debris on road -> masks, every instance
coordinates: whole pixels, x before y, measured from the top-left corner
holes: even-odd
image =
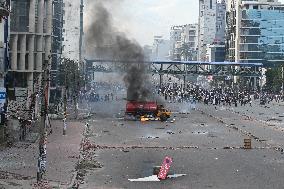
[[[171,130],[167,130],[166,133],[169,134],[174,134],[176,133]]]
[[[251,143],[251,139],[250,138],[248,139],[244,139],[244,149],[252,149]]]
[[[153,175],[151,176],[142,178],[134,179],[128,179],[129,181],[134,182],[154,182],[161,181],[159,180],[157,175]]]
[[[171,165],[173,161],[172,158],[168,157],[165,157],[165,158],[162,164],[160,171],[158,175],[158,178],[162,180],[165,180],[169,171]]]
[[[179,177],[186,176],[186,174],[175,174],[173,175],[168,175],[167,178],[178,178]]]
[[[52,188],[49,183],[48,181],[43,181],[35,183],[34,182],[33,188],[36,189],[52,189]]]
[[[206,131],[196,131],[192,132],[192,134],[208,134],[208,132]]]
[[[186,174],[178,174],[168,175],[169,170],[172,163],[173,162],[171,157],[165,157],[164,162],[163,160],[162,166],[158,166],[154,167],[154,171],[154,175],[146,177],[134,179],[128,179],[129,181],[134,182],[158,182],[162,180],[164,180],[168,178],[176,178],[184,176],[186,176]],[[157,176],[156,172],[157,168],[161,168]]]

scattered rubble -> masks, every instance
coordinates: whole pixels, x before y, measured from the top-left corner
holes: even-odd
[[[7,179],[5,180],[9,179],[24,180],[29,180],[33,179],[33,177],[25,176],[19,174],[11,173],[10,173],[6,171],[0,171],[0,179]]]
[[[52,185],[51,187],[48,181],[40,181],[42,182],[38,182],[33,185],[33,189],[53,189]]]
[[[196,131],[192,132],[192,134],[208,134],[208,132],[206,131]]]
[[[274,122],[282,122],[282,120],[280,119],[274,118],[270,118],[272,119],[268,119],[267,122],[273,121]]]
[[[85,170],[97,168],[102,168],[103,166],[98,162],[94,160],[84,159],[78,163],[75,168],[77,170],[83,170],[81,169]]]
[[[167,174],[169,173],[170,166],[172,163],[172,158],[166,156],[161,166],[155,166],[153,170],[153,173],[155,173],[151,176],[141,178],[133,179],[127,179],[131,182],[158,182],[162,180],[165,180],[171,178],[176,178],[184,176],[186,176],[186,174],[175,174],[171,175]]]
[[[176,133],[171,130],[167,130],[166,133],[168,134],[172,134],[171,135]]]

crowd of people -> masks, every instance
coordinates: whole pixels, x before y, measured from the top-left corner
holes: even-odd
[[[262,105],[268,104],[273,101],[279,102],[284,100],[283,96],[279,93],[265,92],[260,93],[260,92],[236,91],[229,87],[225,88],[219,88],[205,89],[200,87],[196,85],[190,84],[185,85],[183,84],[180,85],[176,83],[168,83],[163,86],[158,88],[158,94],[164,97],[165,101],[172,103],[179,102],[190,102],[192,103],[201,102],[207,105],[219,105],[236,106],[234,107],[241,106],[245,106],[247,105],[252,106],[252,102],[258,99]]]
[[[118,96],[117,94],[124,89],[122,85],[118,84],[114,84],[106,82],[94,82],[92,85],[91,89],[87,91],[82,90],[79,92],[79,96],[80,102],[84,101],[97,102],[106,102],[111,101],[118,100]]]
[[[153,93],[158,93],[158,95],[163,97],[166,102],[173,103],[180,103],[185,102],[193,104],[199,103],[203,103],[207,105],[212,105],[235,106],[245,106],[247,105],[252,106],[253,102],[257,100],[262,105],[268,104],[273,101],[279,103],[280,101],[284,101],[284,96],[280,93],[266,92],[252,92],[244,90],[236,90],[229,87],[223,88],[214,88],[206,89],[194,84],[189,83],[185,85],[186,84],[175,82],[170,80],[162,86],[157,86],[156,90],[157,91]],[[92,88],[88,91],[80,91],[79,98],[82,101],[86,100],[90,102],[102,102],[117,101],[120,97],[121,93],[125,95],[125,87],[121,84],[115,84],[107,82],[97,82],[92,84]]]

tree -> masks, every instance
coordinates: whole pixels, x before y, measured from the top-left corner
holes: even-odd
[[[187,43],[183,43],[180,49],[181,55],[182,55],[184,60],[186,61],[190,59],[189,58],[193,55],[191,55],[189,45]]]
[[[280,66],[276,67],[270,68],[266,71],[265,76],[266,74],[266,82],[265,89],[268,90],[275,92],[280,92],[282,87],[283,78],[282,77],[282,67]]]
[[[85,78],[82,71],[80,70],[80,66],[78,61],[70,60],[72,59],[68,59],[64,58],[66,59],[62,59],[61,65],[59,65],[58,74],[58,85],[64,87],[65,89],[65,93],[64,98],[68,99],[72,99],[74,106],[75,113],[75,117],[77,117],[77,106],[79,91],[80,91],[82,87],[84,87]]]

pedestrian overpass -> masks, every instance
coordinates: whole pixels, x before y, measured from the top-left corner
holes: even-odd
[[[189,74],[193,74],[206,76],[221,77],[231,77],[236,76],[249,78],[253,78],[256,84],[256,79],[262,77],[262,71],[263,63],[250,63],[228,62],[214,62],[192,61],[165,61],[161,60],[147,61],[140,62],[128,60],[118,60],[96,59],[90,59],[92,60],[85,59],[87,72],[88,74],[92,75],[96,72],[102,72],[106,73],[117,72],[126,72],[127,68],[130,64],[146,64],[146,73],[159,74],[160,76],[160,85],[163,81],[163,75],[177,75],[182,76],[185,81]]]

